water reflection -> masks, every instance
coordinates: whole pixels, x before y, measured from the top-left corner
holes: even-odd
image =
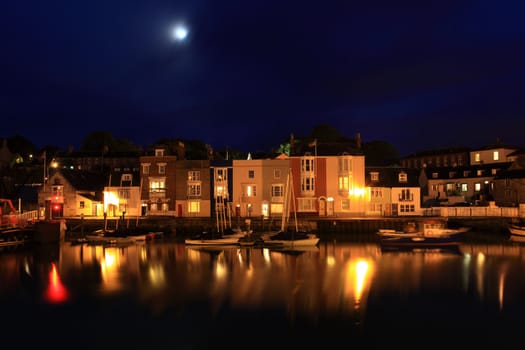
[[[371,334],[385,327],[401,328],[407,325],[422,328],[424,324],[445,322],[452,330],[467,322],[474,329],[503,325],[503,321],[515,322],[523,311],[522,296],[525,290],[522,274],[525,264],[524,246],[517,244],[468,244],[453,250],[430,249],[382,251],[376,243],[344,242],[322,242],[316,249],[300,250],[280,250],[246,247],[189,247],[177,242],[154,243],[117,247],[80,244],[72,245],[66,242],[59,247],[33,249],[26,251],[3,252],[0,256],[0,296],[3,303],[13,300],[25,303],[69,304],[92,303],[109,298],[126,300],[126,307],[143,310],[153,319],[177,316],[177,320],[183,322],[193,321],[197,310],[203,311],[209,322],[227,317],[230,322],[244,322],[244,318],[238,320],[232,315],[238,313],[258,315],[276,314],[291,329],[314,329],[332,332],[343,324],[345,331],[361,334]],[[254,317],[250,322],[268,323],[268,316]]]

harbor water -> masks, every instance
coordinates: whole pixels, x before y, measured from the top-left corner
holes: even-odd
[[[471,345],[505,345],[519,340],[525,309],[525,245],[502,236],[491,240],[468,240],[453,249],[382,250],[376,240],[361,237],[351,240],[322,240],[317,248],[285,250],[256,247],[189,247],[174,239],[130,244],[124,246],[100,245],[64,241],[57,244],[11,249],[0,252],[0,297],[3,330],[19,342],[62,348],[137,348],[204,349],[219,346],[238,348],[298,346],[309,348],[331,346],[400,346],[412,348],[428,345],[449,345],[461,338]]]

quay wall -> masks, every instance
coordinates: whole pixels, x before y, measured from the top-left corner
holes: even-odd
[[[121,228],[151,231],[161,231],[181,238],[188,237],[206,230],[215,228],[216,224],[215,218],[185,218],[163,217],[141,217],[122,220],[113,219],[111,220],[70,218],[66,220],[68,236],[79,236],[100,228]],[[361,217],[339,218],[324,218],[314,217],[298,218],[298,226],[308,228],[315,231],[322,238],[342,237],[354,235],[367,235],[375,233],[380,229],[384,228],[401,230],[406,222],[430,219],[427,217],[415,216],[417,217]],[[464,226],[471,227],[472,231],[488,232],[498,234],[503,234],[507,232],[506,226],[514,219],[507,217],[447,217],[437,216],[432,219],[448,221],[449,227],[457,227]],[[241,218],[232,220],[231,227],[249,228],[257,232],[280,229],[279,220],[258,218]]]

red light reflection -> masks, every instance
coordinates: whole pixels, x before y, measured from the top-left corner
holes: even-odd
[[[47,291],[46,289],[45,298],[46,300],[53,303],[61,303],[67,301],[68,297],[69,297],[68,292],[61,282],[56,266],[53,262],[51,265],[51,269],[48,276],[49,281]]]

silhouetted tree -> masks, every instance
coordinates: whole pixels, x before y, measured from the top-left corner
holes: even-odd
[[[399,153],[395,147],[391,144],[387,142],[383,141],[372,141],[363,143],[362,150],[365,156],[365,161],[366,165],[371,166],[379,166],[392,165],[397,163],[399,159]]]
[[[140,152],[142,148],[133,144],[130,140],[122,138],[120,139],[114,138],[111,132],[105,131],[92,131],[86,135],[86,137],[82,140],[81,147],[80,151],[87,152],[102,152],[106,153],[111,152]]]

